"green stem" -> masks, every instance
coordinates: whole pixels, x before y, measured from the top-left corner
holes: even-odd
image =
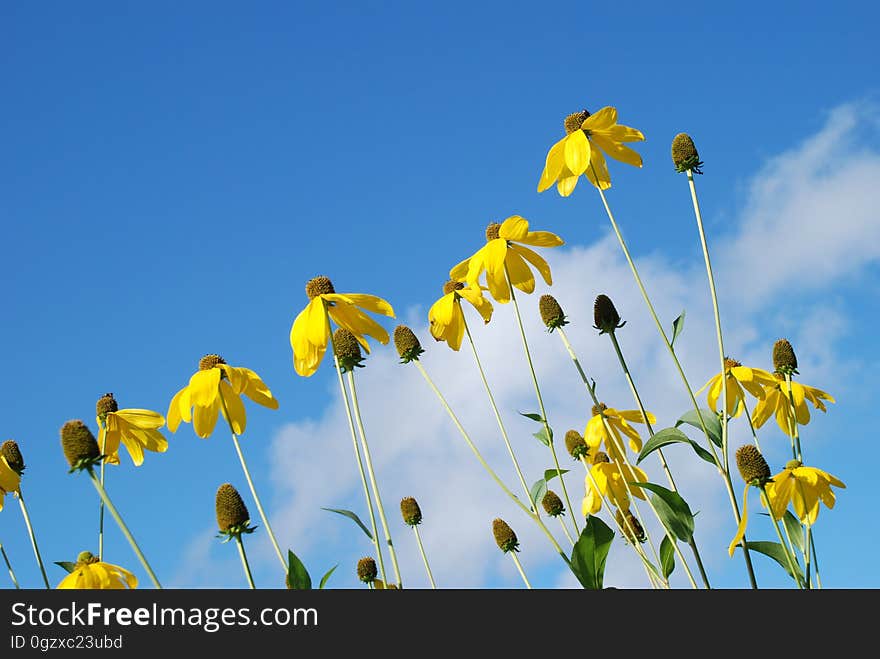
[[[105,513],[103,500],[99,500],[99,527],[98,550],[98,556],[99,560],[103,560],[104,532],[104,519]],[[100,477],[100,484],[105,487],[106,447],[106,421],[99,422],[102,426],[102,440],[100,448],[101,455],[105,457],[101,460]]]
[[[377,554],[377,558],[383,583],[387,583],[387,577],[378,532],[374,509],[368,486],[359,446],[348,395],[342,375],[342,370],[337,356],[335,343],[331,331],[330,336],[331,346],[333,350],[334,363],[343,400],[355,454],[371,524],[372,540]],[[328,328],[330,323],[329,315],[325,304]]]
[[[156,576],[130,531],[104,489],[99,480],[92,467],[88,467],[87,470],[92,482],[101,498],[104,502],[106,507],[114,518],[123,534],[128,541],[142,565],[157,589],[162,588]]]
[[[816,585],[818,589],[822,589],[821,580],[820,580],[818,559],[814,540],[814,536],[810,530],[809,538],[810,540],[810,547],[812,554],[813,565],[814,567],[813,572],[815,576]]]
[[[529,349],[520,312],[514,291],[515,287],[511,283],[506,263],[505,270],[506,281],[509,287],[511,300],[513,304],[522,342],[535,390],[545,432],[566,503],[569,510],[573,510],[558,459],[550,426],[548,421],[546,412]],[[572,515],[571,521],[577,535],[581,534],[576,521]]]
[[[251,589],[256,589],[246,554],[240,533],[235,535],[240,556],[247,579],[248,582]]]
[[[516,555],[515,551],[510,551],[509,554],[512,558],[525,584],[528,589],[533,589],[527,578],[520,562]]]
[[[566,537],[573,547],[576,543],[573,539],[567,526],[562,519],[563,515],[558,515],[557,517]],[[537,511],[537,505],[536,508]]]
[[[473,355],[488,397],[502,435],[502,437],[512,461],[526,497],[528,500],[532,497],[523,475],[509,439],[507,432],[496,404],[478,355],[473,339],[466,321],[462,313],[462,320],[472,349]],[[534,502],[535,506],[535,513],[539,515],[538,502]]]
[[[19,486],[18,497],[19,503],[29,536],[31,543],[46,589],[51,589],[36,538],[21,488]]]
[[[765,485],[763,483],[760,488],[762,499],[764,504],[770,512],[770,517],[773,523],[777,536],[785,554],[789,568],[799,588],[803,589],[804,585],[798,575],[797,564],[785,543],[778,521],[773,515],[769,497],[767,494]]]
[[[11,564],[3,546],[0,542],[0,552],[6,565],[11,579],[16,589],[20,589],[21,588],[18,582],[15,574]]]
[[[433,590],[437,588],[428,562],[419,533],[417,525],[413,525],[412,527],[414,531],[420,553],[430,582]]]
[[[802,462],[802,455],[796,411],[796,407],[793,396],[791,373],[785,373],[785,379],[788,389],[788,398],[791,405],[791,420],[793,437],[796,448],[796,453],[794,458]]]
[[[748,423],[756,446],[760,452],[760,447],[756,431],[747,405],[743,401],[743,408],[745,411]]]
[[[401,576],[396,555],[374,471],[369,447],[366,437],[358,401],[353,371],[348,371],[348,377],[354,415],[356,421],[368,475],[382,525],[397,583],[399,588],[403,587]]]
[[[221,394],[220,398],[223,411],[228,423],[233,442],[247,481],[248,485],[257,507],[262,520],[283,570],[286,576],[288,570],[288,566],[285,560],[256,490],[248,467],[245,459],[237,436],[233,429],[232,424],[225,401]]]
[[[706,437],[708,446],[715,459],[724,482],[737,526],[741,519],[740,512],[728,470],[721,465],[727,463],[726,457],[723,463],[719,460],[695,396],[682,367],[651,302],[637,269],[615,219],[602,189],[598,188],[599,193],[615,234],[621,247],[642,296],[658,330],[682,380],[696,412],[701,427]],[[741,545],[751,587],[757,589],[757,583],[748,548],[747,542],[744,536]]]
[[[489,475],[508,497],[528,516],[537,523],[546,536],[565,563],[570,567],[569,559],[556,540],[547,528],[542,519],[520,501],[503,482],[485,460],[465,430],[449,405],[418,359],[412,360],[447,412],[454,424],[477,459]]]

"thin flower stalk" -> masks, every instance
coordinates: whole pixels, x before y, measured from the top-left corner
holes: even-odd
[[[729,469],[723,466],[729,464],[726,454],[723,462],[719,459],[714,446],[710,438],[710,434],[701,413],[693,391],[675,352],[651,302],[634,262],[608,203],[606,196],[601,188],[597,188],[607,215],[642,296],[687,391],[697,415],[702,430],[706,438],[708,447],[716,461],[720,475],[724,481],[726,489],[737,526],[740,522],[741,516],[739,507],[729,474]],[[746,539],[744,536],[741,542],[744,559],[751,586],[754,590],[758,587]]]
[[[330,335],[331,345],[333,351],[334,363],[343,400],[357,463],[370,519],[373,543],[376,550],[379,569],[383,582],[387,584],[387,577],[378,532],[374,508],[368,485],[356,432],[349,398],[342,374],[342,369],[338,359],[337,348],[331,331]]]
[[[124,521],[103,487],[100,482],[92,467],[88,467],[87,471],[93,484],[106,507],[110,512],[125,537],[129,543],[150,578],[157,589],[163,589],[144,555]]]
[[[447,412],[459,432],[477,459],[490,476],[508,497],[530,518],[537,523],[543,532],[567,566],[571,564],[569,559],[545,524],[542,518],[526,506],[522,502],[504,483],[486,461],[460,422],[452,409],[419,360],[415,358],[414,363]]]
[[[103,561],[104,529],[104,504],[103,499],[99,499],[99,526],[98,549],[98,557],[99,561]],[[102,458],[100,470],[100,482],[103,488],[105,485],[105,476],[106,460]],[[101,456],[106,454],[106,444],[107,434],[106,431],[103,435],[100,447]],[[107,422],[98,421],[103,424]]]
[[[10,578],[16,589],[21,589],[10,561],[4,548],[1,542],[0,545],[0,554],[2,554],[3,559],[8,571]]]
[[[236,534],[236,542],[243,567],[250,589],[256,589],[247,557],[242,539],[240,534]]]
[[[34,554],[42,576],[46,589],[51,589],[36,538],[35,534],[23,495],[21,486],[17,492],[17,496],[22,513],[29,536]]]
[[[364,428],[357,396],[354,375],[353,371],[348,371],[348,381],[353,411],[353,415],[356,422],[366,467],[386,541],[398,587],[403,588],[402,580],[396,555],[373,467],[371,455]]]
[[[466,321],[463,317],[464,328],[471,346],[473,355],[491,406],[507,449],[524,492],[527,499],[530,499],[531,495],[530,491],[527,485],[515,454],[501,416],[496,404],[478,355],[473,339]],[[535,514],[541,515],[535,502]],[[566,529],[566,535],[570,537]]]
[[[288,567],[275,536],[256,490],[248,467],[237,436],[233,429],[231,418],[226,405],[225,399],[220,395],[221,404],[223,409],[224,415],[227,420],[234,445],[250,490],[256,504],[262,520],[278,558],[286,575]]]
[[[526,576],[522,566],[514,551],[509,551],[511,552],[507,552],[511,557],[519,572],[528,590],[529,589],[533,589],[527,577]]]
[[[510,297],[513,304],[523,346],[535,390],[544,429],[560,482],[566,504],[569,510],[573,509],[564,480],[564,476],[560,467],[544,404],[527,341],[522,320],[513,285],[509,284],[510,277],[506,263],[505,265],[505,275],[510,288]],[[577,536],[581,534],[573,514],[571,520]]]
[[[429,565],[417,525],[412,526],[419,549],[432,589],[436,589],[437,587]]]
[[[794,558],[792,552],[790,551],[791,541],[789,536],[789,542],[788,546],[783,538],[778,519],[777,521],[771,512],[770,517],[773,523],[779,542],[783,549],[791,573],[794,577],[798,585],[799,589],[804,589],[805,585],[798,572],[797,566],[797,562]],[[762,501],[768,510],[772,510],[769,497],[767,493],[765,485],[761,483],[760,488]],[[788,536],[788,532],[786,528],[786,536]]]
[[[558,518],[560,525],[563,530],[565,535],[569,542],[574,547],[575,542],[571,535],[569,530],[563,519],[564,515],[560,515],[556,518]]]

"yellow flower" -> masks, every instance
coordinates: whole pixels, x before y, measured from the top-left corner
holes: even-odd
[[[834,507],[836,497],[830,486],[846,488],[845,484],[835,477],[824,471],[817,468],[803,466],[799,461],[793,460],[788,462],[783,471],[776,475],[766,487],[772,513],[775,519],[781,519],[789,503],[793,505],[795,513],[802,523],[810,525],[814,524],[818,516],[820,500],[830,509]]]
[[[585,479],[586,494],[582,504],[582,515],[596,514],[601,508],[603,496],[607,497],[609,502],[621,510],[628,510],[630,501],[626,483],[649,481],[646,473],[637,467],[631,467],[622,463],[609,462],[606,455],[600,452]],[[629,489],[635,497],[645,500],[645,496],[640,487],[629,484]]]
[[[551,271],[546,261],[534,251],[516,243],[544,247],[554,247],[564,244],[563,240],[555,234],[545,231],[529,231],[529,221],[517,215],[506,218],[502,224],[493,223],[488,226],[486,232],[487,243],[472,256],[455,266],[450,272],[450,279],[476,285],[481,274],[485,269],[488,289],[495,300],[501,304],[510,302],[510,290],[508,282],[519,289],[527,293],[533,293],[535,285],[535,279],[528,263],[535,267],[548,285],[552,284]]]
[[[642,447],[642,441],[637,431],[627,422],[646,423],[640,411],[636,410],[619,411],[613,408],[607,408],[603,402],[592,408],[593,415],[587,424],[584,434],[584,438],[591,452],[595,452],[604,442],[607,452],[616,460],[623,460],[622,452],[621,433],[629,437],[629,446],[633,452],[638,453]],[[656,417],[648,411],[647,416],[648,423],[656,424]],[[609,433],[602,418],[604,416],[612,433]]]
[[[724,361],[727,375],[727,399],[725,409],[728,415],[732,417],[739,417],[745,409],[745,389],[759,400],[765,398],[765,387],[774,387],[777,381],[771,373],[761,369],[742,366],[739,362],[729,358]],[[707,401],[710,409],[717,412],[717,402],[722,393],[722,377],[720,373],[711,378],[697,393],[697,395],[708,388]]]
[[[465,285],[460,282],[450,281],[444,287],[444,295],[431,306],[428,314],[431,334],[438,341],[446,341],[449,347],[455,351],[459,350],[465,331],[465,323],[463,310],[461,304],[461,299],[465,299],[479,312],[485,323],[490,321],[493,311],[491,302],[483,297],[481,288],[474,284]]]
[[[320,276],[309,281],[305,288],[310,301],[303,311],[296,317],[290,332],[290,341],[293,351],[295,371],[300,375],[307,377],[315,373],[325,353],[331,330],[327,315],[340,326],[350,331],[369,354],[369,346],[363,335],[371,336],[383,344],[387,344],[390,338],[386,330],[365,314],[360,309],[394,318],[394,311],[388,302],[376,296],[365,294],[337,294],[328,277]]]
[[[538,184],[538,193],[543,192],[556,182],[559,195],[570,196],[582,174],[586,175],[592,184],[604,190],[611,187],[610,177],[603,152],[619,161],[638,167],[642,166],[641,156],[622,143],[644,140],[644,134],[633,128],[617,124],[617,110],[613,107],[605,107],[591,115],[586,111],[569,115],[564,122],[567,135],[551,147],[547,155],[545,166]]]
[[[822,399],[835,403],[834,398],[822,390],[792,381],[790,390],[795,404],[796,415],[792,415],[791,401],[789,395],[789,387],[782,375],[774,374],[773,387],[766,391],[764,399],[758,402],[753,413],[753,425],[757,428],[761,427],[774,412],[779,426],[790,437],[794,436],[795,426],[794,419],[801,425],[806,425],[811,420],[807,400],[817,408],[825,413],[826,407]]]
[[[0,510],[2,512],[5,494],[18,491],[20,486],[21,476],[14,470],[10,467],[5,457],[0,456]]]
[[[167,417],[168,430],[175,433],[181,421],[192,422],[197,435],[202,438],[210,437],[220,413],[230,422],[233,432],[238,435],[244,433],[246,422],[245,406],[240,396],[244,394],[257,403],[271,409],[278,409],[278,402],[265,384],[255,372],[247,368],[229,366],[219,355],[206,355],[199,361],[199,369],[190,379],[189,384],[175,394],[169,406]]]
[[[96,407],[97,415],[96,419],[99,429],[98,444],[105,456],[105,461],[110,464],[120,464],[118,453],[120,443],[124,444],[136,466],[140,466],[144,459],[144,449],[156,452],[165,452],[168,447],[167,439],[157,430],[166,423],[164,417],[156,412],[144,409],[118,409],[118,405],[111,392],[98,400]]]
[[[75,569],[58,584],[57,589],[136,589],[139,581],[131,572],[119,566],[103,562],[89,552],[82,552],[78,557]]]

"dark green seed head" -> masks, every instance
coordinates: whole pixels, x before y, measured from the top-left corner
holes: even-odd
[[[96,415],[102,422],[105,420],[107,413],[118,412],[118,404],[112,393],[106,393],[100,398],[98,400],[96,404]]]
[[[790,375],[798,373],[797,368],[797,359],[791,343],[787,339],[783,338],[776,341],[773,347],[772,355],[774,367],[777,373]]]
[[[216,367],[220,364],[226,364],[226,362],[220,355],[214,354],[207,354],[200,359],[199,364],[199,370],[209,370]]]
[[[333,332],[333,344],[343,373],[354,370],[357,367],[363,367],[363,358],[360,345],[354,334],[347,329],[340,327]]]
[[[754,445],[748,444],[738,448],[735,454],[736,462],[741,476],[746,483],[758,486],[766,484],[771,479],[771,472],[769,466],[760,451]]]
[[[594,327],[600,331],[600,334],[607,333],[612,333],[617,329],[622,327],[626,323],[621,323],[621,319],[611,299],[607,295],[601,294],[595,299],[594,308]]]
[[[569,453],[574,459],[578,460],[582,457],[586,457],[588,452],[588,447],[580,433],[575,430],[568,430],[565,435],[565,444]]]
[[[501,224],[499,223],[491,223],[487,226],[485,234],[487,242],[498,238],[501,236],[499,235]]]
[[[552,295],[546,294],[540,297],[539,302],[539,309],[542,320],[547,328],[552,332],[554,329],[562,327],[569,323],[566,319],[563,311],[557,300]]]
[[[565,511],[563,504],[559,496],[551,490],[548,490],[542,499],[541,503],[546,513],[550,516],[555,517],[563,514]]]
[[[246,526],[250,518],[249,512],[242,498],[236,489],[230,483],[224,483],[217,490],[215,501],[216,514],[218,526],[221,532],[227,532],[238,527]]]
[[[375,560],[371,557],[362,557],[357,564],[357,575],[360,581],[367,583],[371,583],[377,578],[378,572]]]
[[[60,432],[63,452],[72,470],[85,467],[87,463],[93,463],[100,459],[101,455],[96,439],[87,426],[80,420],[70,420],[63,425]]]
[[[308,281],[305,288],[307,296],[310,300],[320,295],[336,293],[331,280],[325,276],[318,276]]]
[[[394,331],[394,342],[402,363],[407,363],[414,360],[418,360],[419,355],[424,352],[417,337],[410,328],[404,325],[399,325]]]
[[[564,122],[564,127],[567,134],[571,134],[581,129],[583,123],[591,114],[586,110],[581,110],[583,111],[572,113],[565,117]]]
[[[7,463],[12,470],[21,475],[25,469],[25,464],[17,442],[13,440],[7,440],[0,447],[0,456],[6,459]]]
[[[674,164],[677,172],[684,172],[690,169],[699,174],[703,174],[700,168],[703,164],[699,159],[697,150],[691,137],[685,133],[679,133],[673,140],[671,148],[672,158]]]
[[[465,286],[465,283],[449,280],[444,284],[443,289],[443,294],[446,295],[454,291],[462,290]]]
[[[504,520],[497,518],[492,522],[492,529],[497,545],[502,551],[506,553],[510,551],[518,551],[519,543],[515,533],[511,528]]]
[[[404,497],[400,503],[400,508],[403,520],[407,525],[414,526],[422,522],[422,513],[419,505],[413,497]]]
[[[624,512],[618,509],[615,516],[618,524],[622,530],[626,540],[632,544],[646,542],[647,536],[643,527],[635,516],[629,511]]]

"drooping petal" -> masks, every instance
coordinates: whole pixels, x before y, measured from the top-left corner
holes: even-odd
[[[446,340],[449,347],[455,351],[459,350],[465,333],[463,315],[460,304],[456,304],[452,319],[448,327],[446,335]]]
[[[588,422],[583,437],[590,451],[595,451],[606,438],[607,435],[601,415],[594,415]]]
[[[533,292],[535,287],[535,279],[530,269],[523,258],[511,247],[507,252],[506,262],[510,283],[520,289],[529,294]]]
[[[246,413],[244,404],[239,396],[227,382],[223,381],[220,384],[220,394],[225,404],[225,411],[221,403],[220,411],[229,422],[235,435],[242,435],[246,426]]]
[[[591,151],[591,161],[590,165],[585,172],[585,174],[592,184],[603,190],[611,188],[611,179],[603,153],[601,149],[596,148]]]
[[[247,384],[247,376],[240,368],[234,367],[227,364],[218,364],[218,368],[220,368],[226,376],[235,393],[239,394],[243,392]]]
[[[585,119],[582,123],[582,129],[589,131],[599,131],[606,130],[617,123],[617,112],[616,108],[609,106],[605,106]]]
[[[429,310],[428,316],[430,324],[437,323],[444,326],[449,325],[452,321],[455,303],[455,292],[450,292],[439,299],[433,304]]]
[[[584,173],[590,163],[591,151],[590,144],[585,133],[579,130],[569,135],[566,140],[564,153],[566,166],[572,174],[577,175]]]
[[[104,461],[108,464],[118,465],[120,462],[118,456],[118,451],[120,444],[121,437],[120,428],[120,421],[116,418],[114,413],[108,413],[105,420],[106,428],[98,421],[99,430],[98,445],[102,455],[106,456]]]
[[[450,270],[449,277],[451,280],[461,282],[465,281],[470,266],[470,262],[472,257],[468,257],[459,263]]]
[[[0,510],[2,510],[2,496],[4,492],[14,492],[18,490],[20,486],[21,477],[17,472],[10,467],[5,457],[0,456]]]
[[[197,371],[191,378],[189,384],[190,397],[194,406],[199,407],[205,407],[209,406],[217,399],[218,393],[218,387],[221,376],[221,370],[217,368]]]
[[[642,159],[641,155],[632,149],[624,145],[609,138],[606,133],[597,131],[591,134],[591,140],[609,156],[621,162],[637,167],[642,167]]]
[[[540,177],[537,190],[540,193],[550,188],[557,180],[564,165],[564,155],[566,138],[564,137],[556,143],[549,149],[546,159],[545,166]]]
[[[351,303],[367,311],[383,315],[394,318],[394,312],[392,306],[385,300],[377,296],[366,294],[346,293],[344,294],[326,294],[322,297],[329,301],[335,301],[338,299],[342,299]]]
[[[273,395],[271,391],[268,387],[256,373],[250,369],[243,367],[239,367],[239,371],[244,373],[247,382],[243,393],[247,396],[254,402],[270,409],[276,410],[279,406],[279,402]]]
[[[386,330],[374,320],[361,311],[355,306],[344,303],[338,303],[329,309],[330,315],[336,323],[352,332],[356,336],[360,336],[367,335],[372,337],[383,344],[387,344],[390,338]],[[366,351],[370,352],[368,346]]]
[[[617,416],[630,422],[645,423],[645,418],[640,410],[615,410]],[[652,424],[656,424],[657,422],[656,416],[651,413],[646,411],[648,423]],[[606,414],[608,414],[608,410],[606,410]]]
[[[732,557],[736,546],[741,542],[745,534],[747,523],[747,498],[749,486],[750,485],[746,484],[743,496],[743,506],[742,515],[735,535],[728,548],[729,555]]]
[[[511,245],[509,249],[523,257],[537,269],[548,286],[552,284],[552,276],[550,268],[547,262],[537,253],[525,247],[518,245]]]
[[[517,242],[528,245],[540,247],[554,247],[563,245],[564,241],[560,236],[548,231],[530,231],[522,238]]]
[[[627,142],[642,141],[646,139],[640,130],[624,125],[616,124],[600,131],[610,139],[616,142]]]
[[[130,424],[140,428],[148,428],[157,429],[161,427],[165,424],[165,418],[160,414],[150,410],[136,408],[121,409],[113,414],[123,419]]]
[[[779,394],[778,390],[767,391],[765,398],[757,402],[752,414],[752,422],[755,428],[759,428],[768,420],[775,410],[777,398]]]
[[[514,241],[521,241],[528,233],[529,222],[526,219],[518,215],[514,215],[507,218],[502,222],[499,231],[499,238]]]
[[[510,290],[506,275],[503,269],[493,272],[487,271],[486,278],[490,294],[498,303],[505,304],[510,302]]]
[[[186,386],[175,394],[170,403],[167,415],[167,424],[168,428],[172,433],[176,432],[182,419],[181,407],[181,403],[184,393],[189,390]],[[188,414],[190,405],[186,405],[187,414]]]
[[[196,433],[200,438],[208,438],[212,433],[216,424],[221,404],[218,389],[218,394],[208,406],[203,406],[195,405],[193,409],[193,426]]]
[[[574,190],[579,179],[579,175],[573,174],[567,167],[563,166],[558,178],[557,185],[557,190],[561,196],[566,197],[570,195]]]
[[[476,309],[483,319],[484,323],[490,322],[493,311],[493,306],[489,300],[483,296],[480,289],[469,286],[457,291],[460,296],[472,304]]]
[[[306,308],[305,327],[307,342],[314,346],[326,346],[329,338],[330,328],[325,309],[325,303],[322,296],[316,296],[309,304]],[[346,303],[338,303],[337,306],[344,306]]]
[[[779,474],[773,477],[772,481],[766,485],[767,494],[770,501],[772,516],[777,520],[781,519],[784,515],[792,496],[792,491],[794,484],[794,479],[792,476],[791,471],[786,469]]]
[[[505,239],[499,238],[488,242],[482,251],[484,256],[485,267],[487,271],[494,273],[499,271],[503,271],[507,256],[508,246]],[[470,276],[468,281],[473,281]]]

